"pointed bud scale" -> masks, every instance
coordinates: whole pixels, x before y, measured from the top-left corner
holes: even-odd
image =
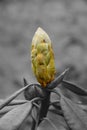
[[[38,27],[37,31],[36,31],[32,41],[31,53],[32,69],[39,83],[44,87],[46,87],[48,83],[50,83],[53,79],[54,81],[55,71],[54,55],[53,51],[50,38],[49,37],[45,31],[43,29],[39,28]]]
[[[66,68],[68,69],[64,69],[66,70],[57,77],[49,84],[47,86],[48,89],[52,89],[56,88],[59,84],[63,82],[64,77],[66,76],[69,71],[69,68]]]

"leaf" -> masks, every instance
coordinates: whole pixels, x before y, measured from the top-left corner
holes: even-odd
[[[29,85],[25,86],[24,88],[22,88],[14,93],[9,97],[3,101],[0,105],[0,110],[7,105],[15,98],[26,89],[30,86]]]
[[[37,121],[37,117],[39,113],[40,107],[38,110],[38,107],[37,109],[35,105],[32,110],[32,114],[31,112],[32,116],[32,118],[36,121]]]
[[[57,129],[58,130],[69,130],[65,121],[63,117],[50,111],[49,111],[47,116],[52,123],[54,124]],[[54,127],[51,127],[53,126],[49,124],[51,123],[47,122],[49,121],[43,120],[40,124],[38,128],[38,130],[55,130]]]
[[[52,89],[56,87],[57,85],[61,83],[67,73],[68,73],[69,69],[70,68],[67,69],[55,79],[49,84],[47,86],[48,89]]]
[[[49,109],[49,111],[55,114],[57,114],[63,116],[63,112],[57,107],[56,106],[52,107],[52,105]]]
[[[28,80],[27,82],[26,78],[23,78],[24,86],[28,85]]]
[[[44,120],[49,121],[47,122],[51,125],[49,126],[52,126],[54,130],[57,130],[56,126],[54,124],[49,118],[45,117]]]
[[[69,99],[63,96],[62,96],[60,101],[61,107],[63,111],[65,119],[66,119],[67,123],[72,130],[87,130],[87,113],[80,108],[82,107],[80,107],[74,103]]]
[[[18,105],[23,104],[27,102],[27,100],[15,100],[11,101],[8,105],[9,106]],[[5,101],[2,99],[0,99],[0,104],[3,102]]]
[[[84,89],[75,85],[74,84],[67,81],[64,81],[63,79],[62,84],[63,86],[73,92],[79,95],[83,96],[87,96],[87,91]]]
[[[50,105],[51,106],[52,106],[60,110],[61,109],[60,105],[60,101],[59,100],[55,100],[51,102]]]
[[[49,111],[54,112],[52,113],[58,114],[62,116],[63,116],[63,115],[60,105],[60,101],[59,100],[55,100],[51,102],[49,107]]]
[[[18,106],[19,105],[15,105],[13,106],[7,106],[0,110],[0,115],[4,115],[5,114],[11,110]]]
[[[36,106],[33,106],[32,113],[31,113],[33,121],[32,120],[32,125],[31,130],[36,130],[38,125],[39,119],[40,105],[38,109]]]
[[[30,102],[23,104],[13,109],[2,117],[0,120],[0,130],[17,130],[23,122],[27,117],[31,111],[32,106],[31,102]]]
[[[82,107],[80,108],[87,112],[87,105],[79,105],[78,103],[79,107]]]

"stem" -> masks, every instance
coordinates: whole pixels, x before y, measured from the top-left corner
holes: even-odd
[[[50,92],[46,91],[46,95],[45,100],[44,98],[41,102],[41,107],[40,112],[38,126],[40,124],[44,117],[45,118],[46,117],[48,110],[50,102]]]

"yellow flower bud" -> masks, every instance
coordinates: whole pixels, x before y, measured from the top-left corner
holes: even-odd
[[[39,28],[38,28],[32,40],[31,54],[32,68],[33,71],[39,83],[44,87],[54,79],[55,73],[55,66],[54,59],[54,55],[52,47],[50,38],[49,37],[45,31],[43,29]]]

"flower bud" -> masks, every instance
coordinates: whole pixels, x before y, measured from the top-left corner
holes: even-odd
[[[37,31],[36,31],[32,41],[31,53],[32,69],[38,81],[41,85],[41,86],[46,87],[48,83],[50,83],[53,79],[54,81],[55,71],[54,55],[53,51],[50,38],[49,37],[45,31],[40,28],[38,28]]]
[[[44,89],[43,90],[39,84],[31,84],[26,90],[25,88],[24,95],[25,99],[29,100],[33,100],[32,99],[37,97],[44,98],[46,97],[46,91]]]

